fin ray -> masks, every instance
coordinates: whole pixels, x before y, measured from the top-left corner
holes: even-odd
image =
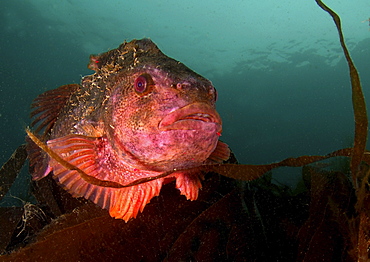
[[[198,193],[202,186],[201,182],[204,178],[203,174],[201,172],[197,171],[188,172],[184,171],[185,172],[179,172],[175,173],[176,181],[176,186],[180,191],[182,195],[185,195],[188,200],[196,200],[198,197]]]
[[[33,102],[31,106],[34,110],[30,114],[32,118],[35,118],[30,126],[34,126],[38,125],[37,130],[38,134],[44,127],[44,135],[48,134],[56,121],[58,116],[62,109],[71,95],[72,94],[82,87],[77,84],[70,84],[68,85],[64,85],[52,90],[49,90],[39,95]]]

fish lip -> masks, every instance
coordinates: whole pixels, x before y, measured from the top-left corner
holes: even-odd
[[[210,124],[216,124],[217,128],[217,132],[222,132],[222,122],[221,118],[215,109],[215,108],[205,103],[197,102],[198,103],[193,103],[177,109],[173,111],[164,117],[160,122],[158,127],[160,131],[177,130],[191,130],[198,129],[205,125]],[[189,125],[189,121],[194,122]],[[185,120],[187,123],[186,125]]]

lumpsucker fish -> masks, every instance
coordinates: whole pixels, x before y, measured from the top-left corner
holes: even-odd
[[[229,147],[218,139],[222,131],[222,121],[215,108],[218,93],[211,82],[188,68],[183,64],[163,54],[149,38],[122,43],[118,48],[101,54],[90,56],[89,69],[95,70],[94,74],[83,77],[80,84],[65,85],[41,94],[33,101],[31,114],[33,130],[27,129],[28,152],[33,180],[39,180],[51,173],[54,179],[66,190],[75,197],[83,197],[108,210],[112,217],[127,221],[137,216],[154,196],[159,196],[162,185],[176,180],[175,185],[188,200],[196,200],[204,175],[201,168],[205,166],[223,162],[229,158],[230,152]]]

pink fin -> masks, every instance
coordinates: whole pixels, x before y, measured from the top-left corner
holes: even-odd
[[[185,195],[188,200],[196,200],[198,197],[198,193],[200,188],[202,187],[201,180],[203,180],[203,175],[201,172],[197,171],[188,172],[184,171],[185,172],[178,172],[173,175],[176,177],[176,186],[180,191],[182,195]]]
[[[157,176],[161,174],[160,172],[141,170],[131,167],[124,163],[110,146],[106,139],[102,137],[91,137],[80,135],[70,135],[54,139],[47,142],[48,147],[58,155],[65,161],[81,170],[88,175],[88,176],[101,181],[107,181],[125,186],[139,180]],[[52,160],[49,165],[53,167],[54,171],[57,166],[63,166],[55,160]],[[103,184],[96,184],[100,186],[104,186]],[[90,183],[95,184],[92,180]],[[110,187],[114,187],[111,184]]]
[[[98,139],[95,138],[87,137],[79,135],[69,135],[67,136],[48,141],[47,144],[49,148],[70,164],[78,168],[93,177],[96,173],[100,172],[99,167],[96,163],[95,154],[95,146],[94,141]],[[49,164],[53,169],[54,176],[58,179],[61,184],[66,185],[69,183],[75,181],[72,179],[77,179],[74,174],[79,172],[69,169],[60,163],[55,159],[51,157]],[[80,175],[77,176],[80,178]]]
[[[103,187],[91,184],[82,179],[77,171],[71,170],[67,170],[62,166],[57,164],[57,165],[54,171],[54,178],[70,193],[75,197],[84,197],[105,209],[108,209],[111,216],[116,218],[125,220],[126,222],[132,218],[136,217],[138,213],[143,211],[144,207],[148,204],[153,197],[159,195],[164,178],[154,180],[133,186],[120,188]]]
[[[206,161],[206,164],[210,164],[221,163],[224,161],[228,160],[230,156],[230,150],[227,144],[220,141],[219,140],[215,149],[211,154]]]
[[[154,196],[159,195],[164,178],[160,178],[132,186],[120,188],[117,188],[90,183],[84,179],[78,171],[66,167],[53,158],[50,158],[49,164],[53,169],[53,176],[65,189],[75,197],[84,197],[92,201],[102,207],[109,210],[111,216],[117,218],[127,221],[131,218],[135,218],[139,212],[141,212]],[[97,178],[107,178],[109,182],[110,175],[106,176],[105,171],[109,172],[106,167],[100,163],[96,152],[102,145],[102,138],[87,137],[80,135],[69,135],[63,137],[48,141],[48,147],[61,157],[65,161],[83,171],[89,176]],[[118,182],[120,177],[128,175],[129,170],[117,170],[112,167]],[[144,173],[139,173],[140,178]],[[152,175],[152,171],[147,174]]]

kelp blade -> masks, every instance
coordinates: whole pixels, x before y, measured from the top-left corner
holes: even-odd
[[[338,150],[326,155],[322,156],[318,155],[308,156],[302,156],[295,158],[288,158],[283,160],[279,162],[269,164],[261,165],[253,165],[231,164],[221,164],[206,166],[203,167],[203,170],[209,172],[215,172],[224,176],[235,179],[246,181],[250,181],[256,179],[260,177],[267,172],[275,168],[280,167],[299,167],[307,165],[315,162],[324,160],[330,158],[339,156],[343,156],[347,157],[351,156],[352,148],[346,148]],[[363,161],[364,161],[370,165],[370,155],[367,151],[364,155]]]
[[[317,4],[325,11],[329,13],[332,17],[337,28],[339,35],[341,45],[347,61],[349,67],[352,89],[352,103],[354,111],[355,127],[354,145],[351,160],[351,166],[352,178],[355,185],[356,185],[356,175],[364,153],[366,146],[368,130],[368,122],[365,99],[363,94],[360,80],[358,72],[351,58],[348,50],[345,43],[343,34],[342,32],[340,19],[338,15],[320,0],[316,0]]]
[[[0,200],[4,197],[10,188],[23,166],[27,158],[26,145],[24,144],[17,148],[7,162],[1,167],[0,172]]]

